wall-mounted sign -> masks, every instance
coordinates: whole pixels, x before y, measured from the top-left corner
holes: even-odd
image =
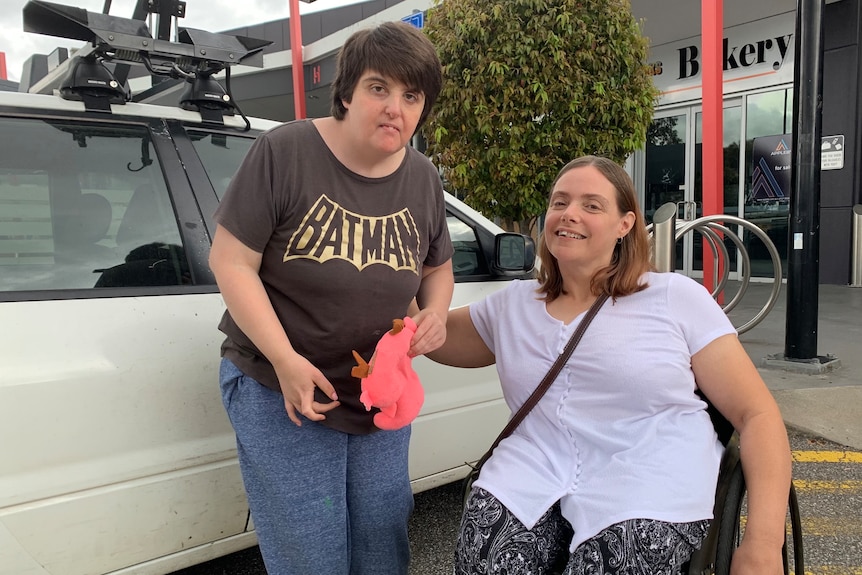
[[[748,205],[789,200],[791,184],[791,176],[792,134],[787,134],[754,138],[752,154],[753,162],[750,191],[747,200]]]
[[[727,95],[753,89],[793,82],[795,11],[724,29],[722,64],[723,93]],[[700,99],[702,95],[702,49],[700,36],[697,36],[650,48],[649,62],[653,76],[653,83],[660,91],[659,105]]]
[[[424,12],[418,11],[413,13],[400,19],[407,23],[421,30],[424,26]]]
[[[843,169],[844,165],[844,135],[836,135],[832,136],[825,136],[821,138],[821,170],[834,170]]]

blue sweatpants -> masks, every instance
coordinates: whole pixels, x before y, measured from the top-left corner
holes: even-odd
[[[334,430],[300,416],[303,422],[298,428],[287,416],[282,395],[245,376],[231,361],[222,359],[220,380],[223,402],[236,433],[239,463],[262,555],[269,575],[406,575],[409,561],[408,520],[414,506],[408,472],[409,426],[396,431],[381,431],[368,435],[352,435]]]

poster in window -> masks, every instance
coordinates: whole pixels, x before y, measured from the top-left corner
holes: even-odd
[[[747,200],[747,204],[782,203],[789,201],[791,182],[791,172],[792,134],[777,135],[755,138],[753,142],[752,156],[753,162],[750,190]]]

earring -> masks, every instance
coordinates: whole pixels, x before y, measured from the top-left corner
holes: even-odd
[[[622,237],[619,237],[617,240],[617,245],[621,245],[622,243]]]

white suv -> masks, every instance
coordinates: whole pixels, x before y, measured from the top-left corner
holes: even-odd
[[[0,92],[0,446],[0,575],[164,574],[256,544],[237,464],[233,432],[221,404],[217,381],[221,334],[216,327],[224,306],[207,263],[216,204],[255,136],[276,123],[235,116],[134,103],[109,103],[98,92],[78,101],[57,96]],[[423,411],[414,424],[409,469],[415,492],[458,479],[487,448],[508,417],[494,369],[457,370],[419,358],[414,362],[427,393]],[[528,277],[534,261],[532,240],[503,230],[447,193],[448,226],[456,249],[454,307],[466,304],[500,288],[513,277]]]

